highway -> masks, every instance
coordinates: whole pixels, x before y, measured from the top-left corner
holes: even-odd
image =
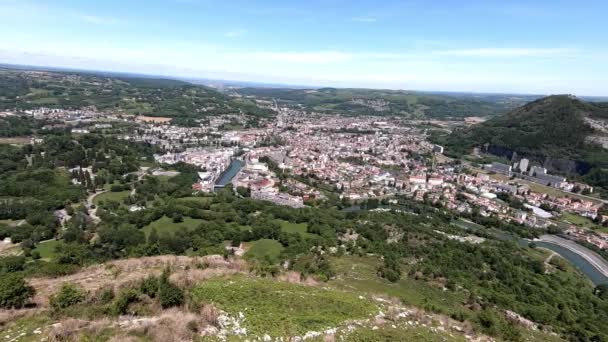
[[[543,235],[538,239],[534,239],[537,241],[541,241],[554,244],[560,246],[569,250],[575,253],[590,263],[595,269],[606,277],[608,277],[608,262],[596,253],[572,241],[553,235]]]

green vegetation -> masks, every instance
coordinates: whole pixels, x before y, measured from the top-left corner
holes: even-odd
[[[404,304],[419,307],[432,312],[442,313],[448,315],[454,315],[469,311],[462,307],[464,297],[462,293],[447,292],[436,286],[430,286],[424,281],[406,277],[396,282],[385,280],[377,276],[377,271],[383,262],[376,257],[359,257],[350,256],[338,258],[332,258],[331,263],[336,273],[336,278],[328,283],[339,288],[371,294],[384,294],[400,299]]]
[[[0,308],[8,309],[15,308],[21,308],[28,304],[30,299],[34,294],[34,289],[28,285],[20,274],[10,273],[0,276]]]
[[[347,341],[358,342],[374,342],[397,341],[413,341],[444,342],[467,341],[464,337],[451,335],[447,333],[436,332],[432,331],[427,327],[397,326],[393,327],[389,325],[378,329],[365,328],[357,329],[351,333],[342,333],[338,334],[337,339],[343,338]]]
[[[210,116],[240,112],[253,117],[271,116],[273,112],[258,107],[253,103],[233,100],[210,88],[175,80],[146,78],[126,77],[122,75],[104,75],[92,73],[34,72],[26,72],[18,70],[0,69],[0,110],[24,110],[38,108],[42,106],[53,108],[81,108],[94,106],[98,109],[119,113],[177,118],[173,123],[187,125],[191,125],[194,119]],[[29,127],[7,130],[5,124],[0,120],[0,135],[5,134],[15,135],[28,134]]]
[[[513,99],[507,96],[491,95],[474,97],[463,94],[439,94],[405,91],[363,89],[342,89],[326,88],[314,90],[304,89],[248,88],[236,90],[240,95],[251,95],[270,100],[276,99],[279,103],[296,107],[301,104],[308,111],[332,114],[353,115],[401,116],[420,119],[425,118],[441,119],[450,118],[460,118],[470,116],[489,116],[503,113],[524,103],[528,98]]]
[[[56,250],[57,246],[61,243],[59,240],[47,240],[49,241],[44,241],[38,244],[34,250],[31,252],[37,252],[40,257],[41,258],[45,260],[49,260],[53,259],[56,255]]]
[[[94,205],[99,205],[99,203],[107,201],[113,201],[121,203],[125,200],[124,199],[128,197],[131,191],[122,191],[114,192],[110,191],[108,192],[102,193],[96,196],[95,197],[93,201]]]
[[[294,223],[282,220],[278,220],[281,226],[281,230],[284,232],[289,233],[297,233],[301,235],[303,237],[311,237],[315,235],[313,234],[308,233],[308,225],[305,223]]]
[[[0,327],[0,334],[6,341],[12,340],[22,342],[33,342],[40,341],[40,332],[49,325],[50,319],[47,314],[43,313],[37,313],[39,314],[17,318],[14,321],[8,322]]]
[[[80,303],[85,300],[85,295],[82,290],[68,283],[64,283],[57,293],[49,298],[50,304],[52,308],[56,310],[68,308],[69,307]]]
[[[213,304],[233,317],[238,317],[239,313],[243,313],[245,317],[243,324],[251,334],[262,336],[267,333],[272,337],[301,335],[308,331],[317,331],[336,326],[349,319],[363,319],[368,318],[375,314],[377,309],[374,304],[351,293],[292,284],[263,279],[241,277],[211,279],[200,284],[192,290],[192,297],[195,302]]]
[[[268,239],[264,239],[250,242],[247,247],[247,252],[244,257],[259,261],[267,261],[273,264],[277,263],[279,261],[279,257],[284,247],[278,242],[274,240]]]
[[[608,152],[599,145],[589,143],[587,138],[596,132],[585,121],[586,117],[593,120],[604,120],[608,118],[608,109],[604,106],[592,103],[586,103],[568,96],[550,96],[525,105],[504,115],[497,116],[483,123],[467,129],[458,130],[447,136],[434,136],[434,142],[446,146],[446,153],[457,157],[467,154],[475,147],[482,147],[486,152],[510,159],[515,152],[520,157],[525,157],[539,164],[548,166],[549,171],[566,174],[580,178],[592,185],[603,187],[608,183]]]
[[[164,216],[159,219],[142,228],[148,237],[152,230],[156,230],[157,234],[174,234],[179,231],[183,229],[189,230],[193,230],[199,226],[204,221],[199,219],[193,219],[189,217],[184,217],[182,222],[175,222],[170,217]]]

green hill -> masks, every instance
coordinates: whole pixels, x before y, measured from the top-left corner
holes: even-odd
[[[457,119],[470,116],[492,116],[504,113],[536,97],[530,96],[495,95],[473,94],[439,93],[428,93],[398,90],[333,88],[308,89],[266,88],[243,88],[235,91],[241,95],[254,97],[269,100],[276,100],[279,104],[327,114],[356,115],[397,116],[415,119]]]
[[[608,174],[605,170],[608,166],[608,151],[596,142],[600,139],[608,136],[608,131],[601,126],[608,123],[608,108],[605,104],[584,102],[571,96],[558,95],[543,98],[529,103],[506,114],[495,117],[483,123],[469,128],[457,130],[448,136],[435,137],[435,142],[446,145],[449,155],[458,156],[469,153],[475,147],[479,147],[482,151],[510,159],[526,157],[554,172],[575,176],[583,176],[589,182],[598,186],[608,186]]]
[[[182,118],[200,118],[206,116],[243,113],[254,116],[270,116],[272,111],[257,107],[253,101],[234,100],[210,88],[176,80],[128,76],[107,75],[102,73],[82,73],[70,72],[17,70],[0,68],[0,110],[25,110],[43,107],[69,109],[77,109],[94,105],[97,109],[129,114]]]

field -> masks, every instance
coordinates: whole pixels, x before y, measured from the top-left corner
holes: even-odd
[[[156,229],[159,235],[166,234],[164,233],[173,234],[179,230],[183,228],[189,229],[193,229],[197,227],[204,222],[203,220],[190,218],[191,217],[184,217],[182,222],[174,223],[172,219],[166,216],[164,216],[159,219],[144,227],[143,230],[147,236],[153,228],[157,228]]]
[[[93,199],[93,203],[97,206],[100,201],[105,201],[109,200],[118,202],[122,203],[122,201],[130,195],[130,191],[128,189],[127,191],[113,192],[109,191],[98,195]]]
[[[282,220],[278,220],[281,226],[281,230],[284,232],[291,233],[298,233],[303,237],[312,237],[316,235],[314,234],[308,233],[307,230],[307,223],[293,223],[286,221]]]
[[[57,240],[49,240],[47,241],[41,242],[41,243],[37,245],[34,251],[38,251],[40,254],[41,259],[48,260],[52,259],[52,258],[55,254],[55,247],[61,242]]]
[[[255,241],[246,244],[246,249],[247,251],[245,255],[246,258],[251,259],[262,261],[268,258],[274,263],[278,261],[279,256],[283,249],[283,246],[278,242],[274,240],[266,239],[263,239]]]
[[[258,278],[238,277],[212,279],[198,285],[192,292],[192,297],[195,302],[213,304],[233,317],[243,314],[244,318],[241,325],[247,328],[248,334],[260,336],[267,334],[272,337],[301,335],[309,331],[317,331],[329,328],[351,319],[366,319],[376,313],[377,309],[375,305],[368,300],[351,293],[293,284]]]

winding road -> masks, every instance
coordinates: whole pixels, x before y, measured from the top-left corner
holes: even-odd
[[[94,203],[94,198],[99,195],[108,192],[108,190],[101,190],[103,191],[96,192],[92,194],[90,194],[87,198],[87,207],[89,216],[93,221],[97,223],[101,221],[101,219],[96,215],[97,207],[93,209],[91,209]]]

